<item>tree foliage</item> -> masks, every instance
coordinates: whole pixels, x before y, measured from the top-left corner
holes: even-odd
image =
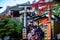
[[[6,34],[6,35],[10,35],[10,34],[14,36],[14,34],[12,34],[16,32],[16,35],[21,36],[22,34],[23,23],[22,22],[20,23],[13,19],[5,17],[6,18],[1,18],[0,21],[0,37],[1,37]]]
[[[57,8],[54,10],[52,10],[55,15],[59,15],[60,13],[60,3],[57,3],[53,5]]]

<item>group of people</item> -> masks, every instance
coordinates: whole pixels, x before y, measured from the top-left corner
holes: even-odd
[[[29,23],[27,30],[28,28],[27,39],[28,40],[44,40],[44,33],[41,28],[36,25],[30,24]]]

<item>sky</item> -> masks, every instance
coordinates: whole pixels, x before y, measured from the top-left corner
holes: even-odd
[[[29,1],[32,3],[33,0],[0,0],[0,7],[4,7],[1,9],[0,8],[0,13],[1,13],[5,10],[7,6],[13,6],[17,4],[21,4]]]
[[[4,7],[1,9],[0,10],[0,14],[1,12],[2,14],[3,10],[4,12],[8,5],[9,6],[13,6],[17,4],[20,4],[25,3],[29,1],[30,1],[31,4],[34,0],[0,0],[0,7]],[[44,0],[47,1],[52,1],[50,0]],[[36,2],[40,0],[35,0]]]

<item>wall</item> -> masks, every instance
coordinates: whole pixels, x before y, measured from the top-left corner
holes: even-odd
[[[59,34],[60,32],[60,23],[56,22],[54,22],[54,34],[56,38],[57,34]]]
[[[51,25],[50,24],[46,25],[43,24],[45,19],[46,18],[42,18],[38,20],[37,20],[40,27],[44,29],[43,30],[45,34],[44,33],[45,37],[45,40],[50,40],[51,38]],[[43,27],[40,26],[43,25]],[[47,21],[48,21],[48,20],[47,19]]]

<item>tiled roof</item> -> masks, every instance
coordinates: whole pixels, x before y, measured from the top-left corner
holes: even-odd
[[[33,17],[34,20],[36,20],[47,17],[46,15],[49,15],[47,13],[39,16],[37,16]],[[60,24],[60,18],[57,16],[55,15],[53,13],[51,18],[57,22],[59,22]]]
[[[1,13],[6,13],[4,14],[8,13],[9,10],[22,10],[22,8],[17,7],[20,6],[30,6],[30,3],[24,3],[22,4],[18,4],[14,6],[7,6],[6,10],[3,12]]]

